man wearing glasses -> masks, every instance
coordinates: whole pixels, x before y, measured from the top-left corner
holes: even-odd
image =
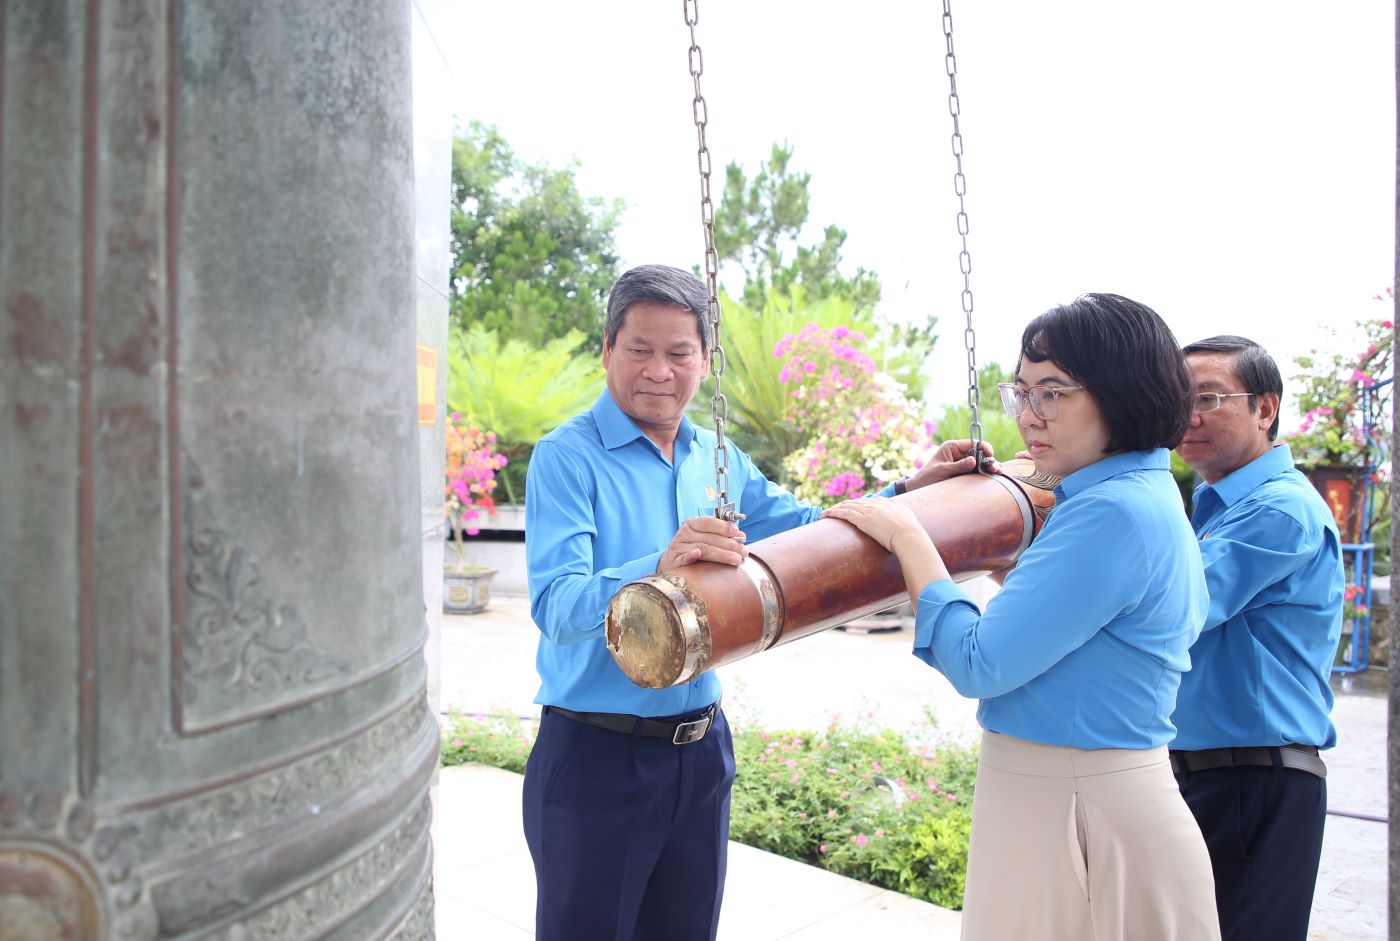
[[[1192,520],[1204,561],[1211,606],[1201,635],[1191,649],[1192,669],[1183,675],[1173,720],[1178,732],[1170,754],[1180,790],[1201,827],[1211,856],[1223,939],[1306,939],[1318,866],[1326,808],[1325,766],[1317,752],[1335,744],[1329,677],[1340,635],[1344,580],[1338,530],[1328,506],[1294,465],[1287,445],[1276,443],[1283,382],[1275,362],[1259,344],[1237,336],[1218,336],[1186,346],[1184,352],[1197,389],[1190,426],[1177,452],[1205,481],[1195,492]]]

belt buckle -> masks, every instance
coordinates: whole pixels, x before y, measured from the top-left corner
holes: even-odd
[[[698,719],[678,724],[673,734],[672,743],[676,745],[683,745],[690,744],[703,738],[712,724],[713,713],[702,716]]]

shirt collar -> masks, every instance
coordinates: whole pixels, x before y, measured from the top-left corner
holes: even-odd
[[[1165,448],[1150,450],[1128,451],[1106,457],[1082,468],[1064,478],[1056,489],[1057,504],[1109,478],[1137,470],[1170,470],[1170,454]]]
[[[1213,484],[1205,483],[1196,488],[1193,499],[1198,504],[1204,491],[1212,489],[1225,506],[1231,506],[1253,492],[1260,484],[1295,466],[1287,443],[1277,443],[1263,454]]]
[[[606,449],[613,450],[640,438],[655,446],[630,416],[625,413],[611,396],[610,391],[605,388],[590,410],[599,430],[601,441]],[[695,436],[695,428],[687,417],[682,415],[675,442],[678,449],[688,447]]]

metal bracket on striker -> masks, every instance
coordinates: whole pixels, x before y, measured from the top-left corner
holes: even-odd
[[[751,581],[757,592],[762,609],[763,621],[762,633],[756,652],[761,652],[770,648],[780,635],[784,620],[784,610],[780,592],[772,573],[762,561],[751,555],[739,566],[741,572]]]
[[[1034,535],[1034,519],[1032,505],[1023,492],[1006,476],[999,474],[989,474],[987,475],[1007,490],[1012,496],[1021,513],[1023,524],[1023,530],[1021,542],[1015,554],[1015,558],[1019,559],[1020,555],[1029,547]]]

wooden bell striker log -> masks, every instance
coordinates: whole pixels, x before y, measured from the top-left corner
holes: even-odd
[[[640,687],[659,688],[687,683],[705,671],[890,607],[908,598],[898,559],[846,521],[824,519],[753,543],[746,561],[738,567],[710,562],[693,563],[665,575],[651,575],[624,585],[611,601],[606,618],[606,643],[620,669]],[[1036,475],[1029,460],[1003,461],[1000,474],[965,474],[894,497],[909,507],[934,540],[954,580],[962,581],[1011,566],[1035,537],[1054,502],[1055,479]]]

